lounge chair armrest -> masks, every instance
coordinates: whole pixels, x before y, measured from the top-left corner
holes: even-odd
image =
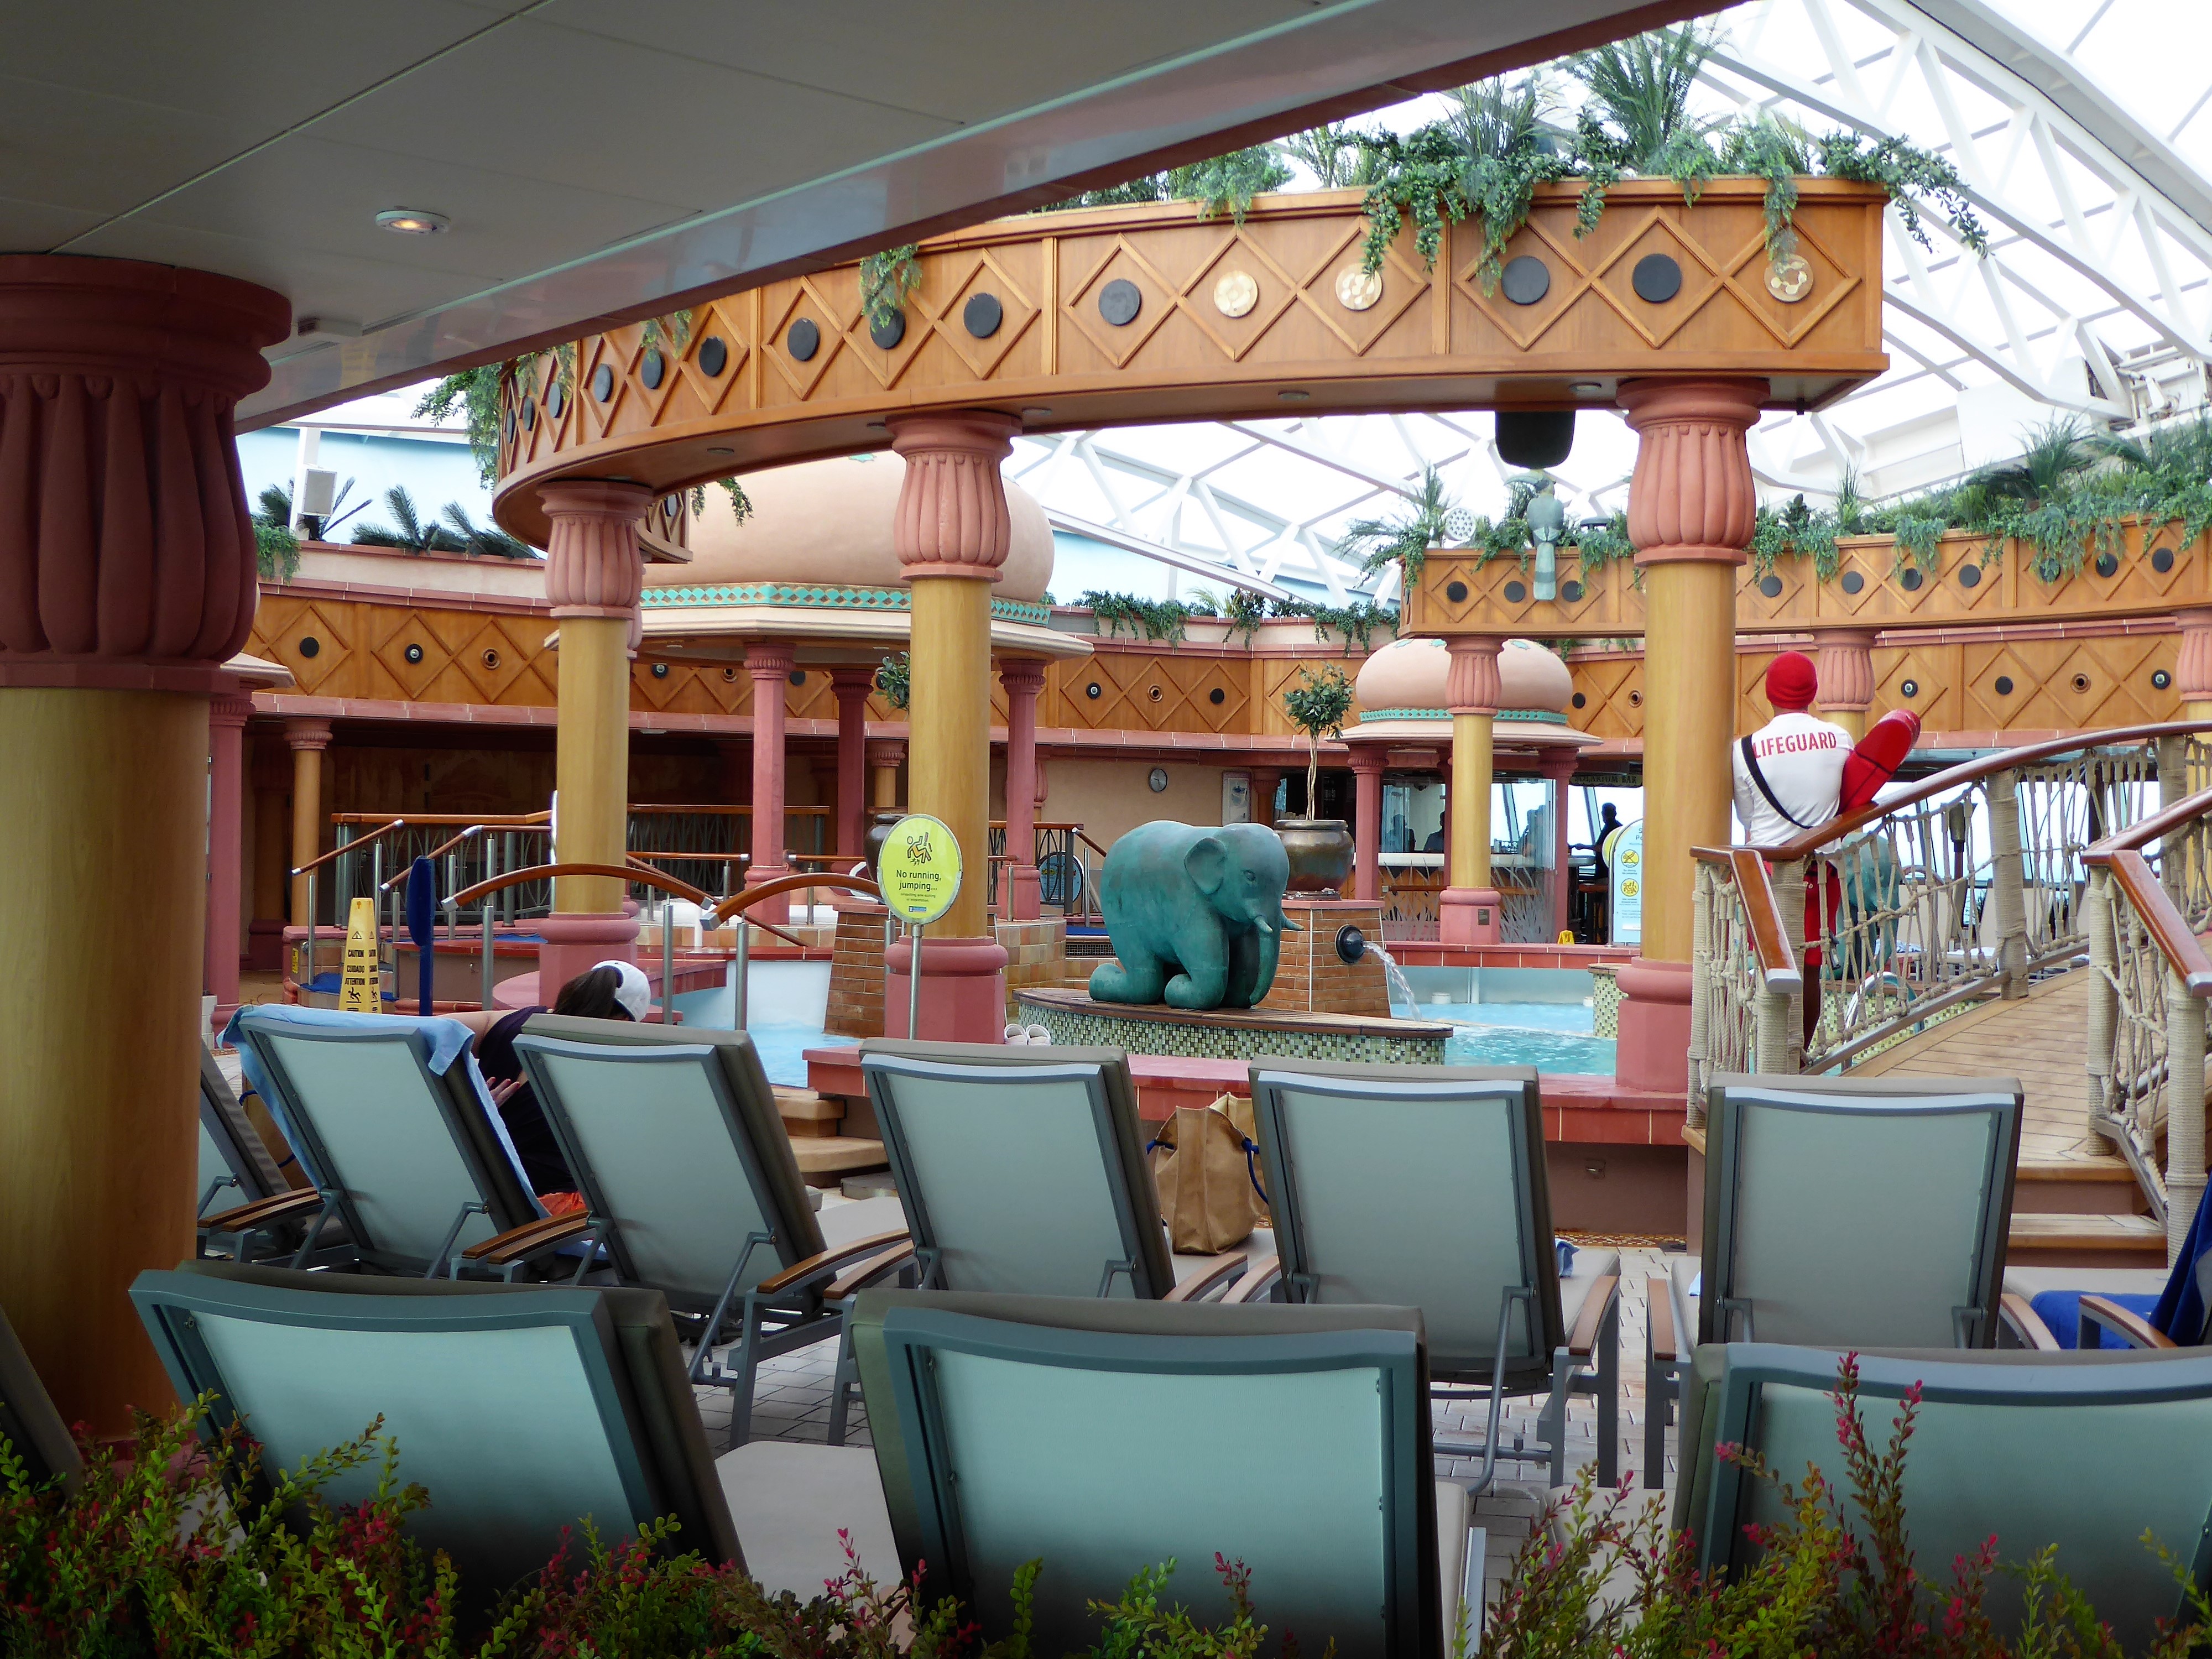
[[[2079,1303],[2079,1316],[2083,1328],[2076,1346],[2087,1346],[2088,1327],[2100,1326],[2116,1334],[2133,1348],[2162,1350],[2177,1347],[2173,1340],[2148,1324],[2143,1317],[2100,1295],[2083,1295]]]
[[[902,1265],[912,1259],[914,1251],[911,1242],[900,1243],[855,1266],[832,1281],[823,1293],[824,1301],[840,1301],[865,1287],[884,1273]]]
[[[582,1211],[536,1219],[469,1247],[461,1253],[464,1261],[502,1267],[580,1237],[592,1230],[591,1218]]]
[[[1617,1273],[1602,1276],[1595,1281],[1583,1301],[1574,1330],[1568,1335],[1567,1348],[1571,1355],[1581,1359],[1595,1353],[1604,1320],[1608,1310],[1617,1305],[1620,1291],[1620,1279]]]
[[[1274,1254],[1264,1254],[1251,1259],[1245,1273],[1222,1298],[1223,1304],[1246,1304],[1265,1301],[1272,1287],[1282,1277],[1279,1256]]]
[[[910,1242],[908,1232],[902,1228],[862,1238],[809,1257],[757,1285],[757,1293],[773,1295],[829,1268],[836,1267],[857,1257],[878,1254],[895,1244]]]
[[[1654,1277],[1647,1280],[1647,1326],[1650,1356],[1655,1362],[1674,1363],[1678,1358],[1674,1315],[1668,1280]]]
[[[1205,1300],[1209,1291],[1231,1284],[1244,1274],[1250,1263],[1247,1252],[1227,1253],[1212,1265],[1178,1284],[1161,1299],[1171,1303],[1194,1303]]]
[[[2006,1292],[2001,1295],[1998,1313],[2002,1328],[2011,1332],[2021,1349],[2042,1352],[2057,1352],[2061,1346],[2044,1320],[2033,1310],[2028,1299],[2016,1293]]]
[[[270,1224],[273,1222],[319,1211],[324,1204],[320,1194],[312,1188],[291,1190],[200,1218],[196,1225],[203,1232],[240,1233]]]

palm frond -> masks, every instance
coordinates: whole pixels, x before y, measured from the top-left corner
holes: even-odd
[[[1566,61],[1566,72],[1588,89],[1626,165],[1644,173],[1666,173],[1668,153],[1684,137],[1701,139],[1717,123],[1697,121],[1688,108],[1697,76],[1718,46],[1721,31],[1708,21],[1644,33],[1576,54]]]

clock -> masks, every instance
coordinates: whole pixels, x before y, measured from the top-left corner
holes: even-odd
[[[1168,788],[1169,776],[1164,768],[1156,766],[1151,769],[1147,781],[1151,791],[1155,793],[1163,793]]]

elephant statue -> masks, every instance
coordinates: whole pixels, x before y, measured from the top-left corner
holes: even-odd
[[[1106,1002],[1167,1005],[1193,1011],[1255,1006],[1267,995],[1276,973],[1280,933],[1295,927],[1281,909],[1290,872],[1285,848],[1273,829],[1249,823],[1209,829],[1158,820],[1139,827],[1117,840],[1105,860],[1099,888],[1101,910],[1118,961],[1097,967],[1088,983],[1091,998]]]

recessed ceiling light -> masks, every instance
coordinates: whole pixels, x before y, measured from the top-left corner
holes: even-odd
[[[1297,402],[1308,400],[1310,397],[1310,392],[1303,390],[1283,390],[1277,393],[1279,400],[1287,402]]]
[[[1605,388],[1602,383],[1592,381],[1578,381],[1571,383],[1569,390],[1575,395],[1581,397],[1592,397],[1603,395]]]
[[[1021,410],[1021,416],[1025,420],[1040,420],[1051,417],[1054,412],[1051,407],[1027,407]]]
[[[872,431],[888,432],[888,427],[885,421],[871,421],[866,423],[867,428]]]
[[[709,447],[707,452],[710,454],[720,456],[726,456],[734,454],[734,448],[731,447]]]
[[[442,233],[449,228],[450,222],[445,216],[427,210],[410,209],[392,209],[376,214],[375,222],[380,228],[399,234],[426,235]]]

